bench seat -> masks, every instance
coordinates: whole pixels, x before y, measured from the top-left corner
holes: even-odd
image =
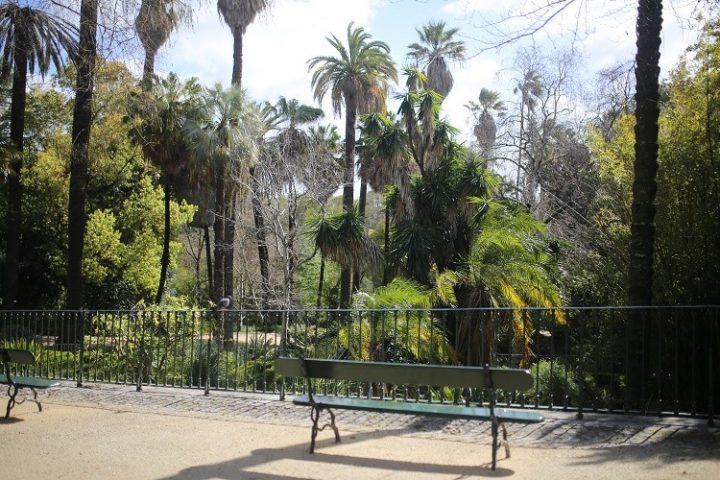
[[[54,387],[60,385],[60,382],[43,378],[23,376],[12,376],[12,382],[21,388],[33,388],[44,389]],[[0,384],[9,384],[7,378],[4,374],[0,374]]]
[[[370,411],[386,413],[393,413],[463,419],[492,420],[490,408],[482,407],[468,407],[461,405],[413,402],[400,401],[313,395],[313,401],[319,408],[336,408],[352,410]],[[499,408],[494,409],[496,419],[501,422],[506,422],[530,424],[544,422],[544,417],[536,412]],[[308,396],[298,396],[293,399],[293,404],[305,406],[313,406]]]

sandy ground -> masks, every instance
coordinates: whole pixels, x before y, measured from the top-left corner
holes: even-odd
[[[184,480],[227,479],[463,479],[493,477],[551,479],[711,479],[720,478],[720,453],[695,451],[672,445],[632,446],[586,449],[512,448],[512,458],[501,460],[495,472],[489,469],[489,445],[411,438],[394,429],[365,433],[345,432],[342,443],[335,444],[329,431],[320,432],[317,454],[308,454],[309,428],[159,414],[111,409],[75,407],[46,403],[41,414],[31,402],[16,407],[10,420],[0,420],[0,443],[2,450],[1,479],[180,479]]]

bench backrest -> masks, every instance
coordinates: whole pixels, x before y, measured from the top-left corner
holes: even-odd
[[[36,363],[36,359],[35,355],[31,351],[18,349],[8,349],[0,348],[0,360],[4,363],[11,363],[32,365]]]
[[[275,372],[283,376],[294,377],[315,378],[388,383],[402,385],[402,384],[435,386],[481,388],[491,388],[491,384],[495,389],[525,391],[531,389],[534,383],[530,370],[518,369],[453,366],[427,365],[316,359],[304,359],[280,357],[275,360]]]

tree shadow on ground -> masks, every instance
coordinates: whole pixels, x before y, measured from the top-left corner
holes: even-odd
[[[419,459],[411,461],[395,459],[370,458],[331,453],[336,444],[333,438],[325,438],[316,442],[316,450],[314,454],[308,453],[309,443],[305,442],[280,448],[266,448],[254,450],[247,456],[223,462],[189,467],[172,476],[164,477],[157,480],[199,480],[216,479],[235,480],[251,478],[261,480],[278,480],[282,479],[301,480],[309,477],[297,477],[259,472],[250,469],[277,461],[295,460],[301,462],[323,463],[331,467],[340,465],[355,468],[381,469],[394,471],[428,473],[440,473],[453,475],[457,478],[474,477],[500,478],[513,475],[513,470],[498,467],[495,471],[491,471],[489,463],[472,466],[464,466],[447,463],[428,463]],[[402,435],[412,432],[407,427],[391,430],[349,433],[342,437],[342,444],[349,444],[375,440],[385,437]],[[501,452],[499,452],[498,464],[503,461]]]
[[[706,432],[688,430],[677,432],[669,438],[659,443],[653,443],[642,445],[622,445],[600,448],[593,448],[587,449],[587,456],[576,459],[571,462],[576,465],[586,465],[610,463],[637,462],[647,462],[656,460],[664,464],[669,464],[703,460],[720,460],[720,437]]]

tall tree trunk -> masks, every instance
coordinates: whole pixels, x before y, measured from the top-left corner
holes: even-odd
[[[211,251],[211,242],[210,237],[209,228],[206,224],[203,228],[204,240],[206,252],[206,265],[208,280],[208,299],[212,301],[214,294],[213,269],[213,261]]]
[[[83,304],[84,285],[82,272],[85,229],[87,220],[85,209],[88,165],[88,155],[92,117],[92,106],[96,57],[97,53],[97,30],[98,0],[82,0],[80,12],[80,31],[79,58],[77,64],[76,93],[73,116],[68,218],[68,255],[66,307],[70,310],[80,309]],[[82,333],[74,329],[77,335]]]
[[[157,50],[146,49],[145,53],[145,57],[144,61],[143,72],[142,84],[144,90],[149,90],[151,86],[152,82],[152,77],[154,74],[154,67]]]
[[[261,277],[261,308],[265,309],[269,307],[270,291],[269,252],[268,252],[262,207],[260,200],[259,193],[260,186],[256,176],[257,172],[254,167],[250,169],[251,183],[251,199],[255,228],[255,232]]]
[[[365,216],[367,196],[367,183],[362,177],[360,180],[360,187],[358,205],[358,209],[360,217],[364,220]],[[357,267],[353,272],[352,285],[355,292],[358,292],[360,289],[360,285],[362,272]]]
[[[236,202],[237,196],[235,190],[230,188],[228,194],[229,199],[226,202],[226,213],[225,236],[226,246],[224,264],[224,296],[233,296],[234,280],[234,243],[236,228]]]
[[[22,33],[18,30],[17,44],[14,51],[14,64],[11,105],[11,119],[10,134],[13,150],[10,164],[11,172],[8,182],[8,202],[6,218],[6,258],[4,271],[3,294],[3,309],[11,309],[16,308],[19,277],[20,237],[22,217],[22,189],[21,178],[23,162],[26,93],[27,71],[27,62],[26,42]]]
[[[357,109],[356,99],[353,93],[344,91],[346,112],[345,137],[345,156],[344,173],[343,196],[343,209],[348,213],[352,210],[354,201],[354,181],[355,161],[354,156],[356,140],[355,129],[356,125]],[[339,305],[341,309],[345,309],[350,306],[351,286],[351,270],[349,266],[341,265],[340,292],[340,301]]]
[[[288,228],[287,245],[286,302],[286,308],[292,308],[294,296],[294,279],[295,261],[296,257],[294,249],[295,242],[294,242],[297,230],[297,195],[291,184],[289,188],[288,203]]]
[[[216,173],[215,221],[213,226],[214,230],[214,245],[213,288],[214,288],[212,301],[216,303],[223,297],[225,292],[224,279],[225,240],[225,224],[226,220],[225,203],[225,169],[222,164]]]
[[[161,268],[158,289],[155,298],[155,304],[160,304],[164,293],[165,286],[169,262],[169,250],[171,223],[170,201],[171,197],[170,191],[171,187],[171,179],[166,175],[164,190],[164,224],[163,249],[161,259]]]
[[[318,310],[321,306],[322,298],[322,291],[324,286],[324,282],[325,260],[323,255],[321,252],[320,265],[318,287],[316,303],[316,307]]]
[[[233,39],[233,66],[231,78],[231,85],[240,88],[242,80],[243,56],[243,35],[242,30],[238,28],[239,29],[232,29]]]
[[[635,152],[631,234],[629,256],[628,300],[631,305],[652,305],[653,266],[655,231],[655,207],[658,141],[659,93],[659,67],[662,21],[662,0],[639,0],[637,27],[636,81],[636,101]]]
[[[662,21],[662,0],[639,0],[637,26],[636,82],[636,102],[635,151],[631,232],[629,254],[628,301],[630,305],[647,306],[653,304],[653,294],[655,226],[655,207],[658,142],[659,94],[659,67]],[[648,357],[643,350],[648,342],[653,311],[637,309],[630,312],[628,328],[629,358],[627,388],[632,403],[624,408],[629,409],[639,407],[642,411],[646,407],[645,366]]]
[[[234,253],[236,229],[235,227],[237,199],[234,187],[231,187],[231,193],[226,204],[227,223],[225,228],[226,252],[224,270],[225,295],[232,295],[234,280]],[[242,71],[243,43],[243,34],[241,29],[233,29],[233,68],[231,78],[231,85],[241,89]]]
[[[384,254],[383,271],[383,275],[382,286],[386,286],[389,281],[389,266],[388,264],[390,256],[389,248],[390,246],[390,208],[388,203],[386,199],[385,211],[384,234]]]

